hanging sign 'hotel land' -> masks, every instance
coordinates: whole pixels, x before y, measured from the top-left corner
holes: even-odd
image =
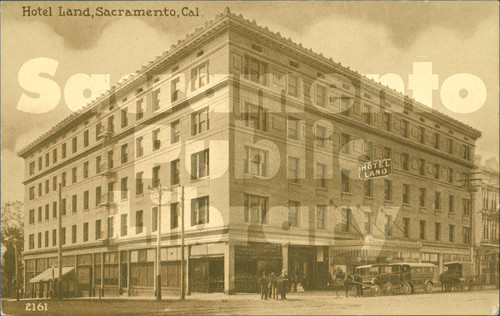
[[[392,174],[391,158],[386,159],[367,162],[360,164],[359,169],[359,179],[368,179],[388,176]]]

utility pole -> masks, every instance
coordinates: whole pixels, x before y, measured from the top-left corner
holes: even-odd
[[[184,186],[182,186],[181,189],[181,202],[180,200],[181,206],[181,238],[181,300],[185,300],[185,260],[184,255],[185,257],[184,251],[185,253],[184,234]]]
[[[62,210],[62,185],[63,184],[59,183],[59,194],[58,221],[58,229],[59,233],[58,248],[58,273],[57,288],[58,298],[62,300]]]

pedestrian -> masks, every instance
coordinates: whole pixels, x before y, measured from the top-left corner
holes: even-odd
[[[267,300],[268,292],[268,279],[266,276],[265,272],[263,272],[261,277],[258,280],[258,281],[260,288],[261,296],[261,300]]]
[[[273,272],[272,271],[269,275],[269,293],[268,297],[271,298],[275,299],[277,298],[277,294],[276,291],[278,278],[276,274]]]
[[[345,294],[346,292],[346,297],[348,297],[350,289],[352,285],[354,280],[352,275],[348,274],[345,274],[344,284]]]
[[[354,274],[353,277],[356,288],[356,291],[357,297],[363,296],[363,280],[360,274]]]
[[[282,272],[280,275],[278,279],[278,286],[280,289],[281,300],[282,299],[286,299],[286,293],[288,285],[288,277],[284,269]]]
[[[337,267],[334,272],[335,290],[337,298],[338,296],[338,289],[341,283],[342,284],[345,286],[345,282],[344,281],[346,276],[343,270],[339,267]]]

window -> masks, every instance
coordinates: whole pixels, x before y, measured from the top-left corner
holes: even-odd
[[[434,147],[435,149],[439,149],[440,138],[440,134],[436,133],[434,135]]]
[[[455,228],[455,226],[453,225],[449,225],[449,242],[454,242]]]
[[[96,134],[95,140],[98,141],[100,140],[101,136],[101,135],[103,131],[102,123],[100,122],[98,122],[95,127],[95,136]]]
[[[202,178],[208,176],[209,176],[209,149],[205,149],[205,150],[199,152],[191,155],[191,178],[192,180]]]
[[[348,232],[350,231],[351,221],[351,209],[349,208],[343,208],[341,209],[342,217],[342,229],[344,232]]]
[[[327,165],[322,163],[317,163],[316,166],[316,171],[317,187],[324,188],[328,187],[327,186]]]
[[[391,131],[391,114],[386,112],[384,112],[383,115],[383,125],[386,131]]]
[[[364,182],[364,196],[367,197],[373,197],[373,180],[371,179],[366,179]]]
[[[61,149],[61,151],[62,159],[66,158],[66,143],[63,143]]]
[[[38,207],[38,222],[42,222],[42,207],[40,207],[42,206]]]
[[[57,157],[58,159],[57,154],[57,148],[54,148],[53,151],[52,159],[54,164],[57,163]]]
[[[45,155],[45,167],[49,167],[50,160],[49,158],[49,154],[48,151]]]
[[[139,120],[143,118],[144,116],[144,109],[142,103],[143,105],[143,99],[140,99],[136,101],[136,120]]]
[[[383,152],[383,157],[384,159],[388,159],[392,158],[392,149],[388,147],[384,147]]]
[[[42,170],[42,166],[43,168],[42,163],[42,157],[39,157],[38,160],[38,169],[39,171]]]
[[[418,139],[421,144],[424,144],[425,142],[425,128],[421,127],[419,127],[418,130]]]
[[[291,74],[288,74],[288,86],[287,84],[288,90],[288,95],[295,97],[298,97],[298,78],[295,76]]]
[[[158,89],[152,92],[152,110],[155,111],[159,110],[160,108],[160,98],[159,100],[160,90]]]
[[[33,161],[34,162],[30,162],[29,167],[29,175],[33,175],[35,171],[35,162]]]
[[[88,222],[87,222],[83,224],[83,242],[87,242],[89,238],[89,226]]]
[[[121,111],[121,128],[123,128],[127,126],[128,124],[128,110],[127,108],[123,108]]]
[[[298,140],[299,138],[299,124],[300,120],[297,119],[292,117],[289,117],[287,121],[288,138],[291,139]]]
[[[102,191],[101,186],[97,186],[99,187],[96,187],[95,192],[95,198],[96,204],[94,205],[99,206],[100,203],[101,205],[102,197]]]
[[[299,225],[299,213],[300,203],[295,201],[289,201],[289,205],[288,220],[289,225],[293,227],[298,227]]]
[[[136,195],[142,195],[143,193],[144,184],[143,183],[143,172],[140,172],[136,173]]]
[[[191,226],[210,223],[209,222],[209,199],[210,198],[207,196],[196,198],[195,199],[191,199]]]
[[[384,232],[386,236],[392,236],[392,215],[385,215],[385,218],[386,220]]]
[[[107,238],[112,238],[114,234],[114,216],[111,216],[107,218]],[[126,224],[126,214],[124,214],[125,216],[125,226]]]
[[[404,236],[405,238],[409,238],[410,234],[410,218],[404,217],[403,220],[403,230]]]
[[[342,169],[341,172],[341,188],[343,193],[347,193],[350,192],[350,171],[345,169]]]
[[[160,182],[160,166],[156,166],[152,168],[152,187],[155,188],[159,186]]]
[[[384,182],[384,199],[388,201],[391,201],[392,199],[392,181],[390,180],[385,179]]]
[[[466,244],[470,244],[471,242],[471,228],[469,227],[463,227],[463,243]]]
[[[138,210],[137,212],[136,210],[136,234],[139,234],[143,232],[143,212],[142,210]]]
[[[57,189],[57,176],[54,176],[52,180],[53,180],[52,183],[52,187],[53,191],[56,191]]]
[[[299,179],[299,158],[288,156],[288,180],[291,182],[298,183]]]
[[[268,156],[268,151],[248,146],[245,146],[244,174],[247,174],[259,176],[267,176]]]
[[[72,213],[76,213],[77,211],[77,195],[75,194],[76,195],[72,195]]]
[[[435,164],[434,167],[434,179],[439,179],[440,177],[440,166],[439,164]]]
[[[108,169],[112,169],[114,166],[113,154],[113,150],[109,150],[108,153],[107,157],[108,159]]]
[[[467,215],[467,216],[471,214],[471,203],[469,199],[463,198],[462,201],[463,215]]]
[[[125,177],[121,179],[121,198],[124,199],[128,198],[128,179],[129,178]]]
[[[171,185],[176,185],[180,183],[180,161],[178,158],[177,160],[171,161]]]
[[[160,129],[157,129],[152,132],[152,145],[153,151],[159,150],[161,147],[161,141],[159,138]]]
[[[156,207],[152,207],[151,215],[152,231],[152,232],[156,232],[158,228],[157,222],[158,224],[158,217],[157,219],[158,213],[158,207],[154,206]]]
[[[370,160],[371,158],[372,146],[372,142],[365,140],[363,142],[363,152],[364,158]]]
[[[108,196],[107,203],[113,203],[114,201],[114,182],[108,182],[108,190],[107,194]]]
[[[170,208],[170,228],[173,229],[177,228],[178,226],[178,222],[180,211],[180,203],[176,202],[177,203],[171,203]]]
[[[419,206],[421,207],[425,207],[426,205],[426,189],[424,188],[419,188]]]
[[[38,234],[38,248],[41,248],[42,246],[42,235],[40,231]]]
[[[403,184],[403,193],[402,200],[403,204],[410,204],[410,185],[408,184]]]
[[[449,212],[454,212],[454,197],[453,195],[449,195],[449,202],[448,204],[449,208]]]
[[[108,118],[107,122],[108,122],[107,128],[107,132],[112,133],[114,133],[114,117],[113,115],[109,117]]]
[[[128,162],[128,144],[123,144],[121,147],[121,163],[123,164]]]
[[[409,169],[409,155],[407,153],[403,153],[402,156],[402,167],[404,171],[408,171]]]
[[[449,138],[448,139],[448,152],[449,154],[453,154],[453,139]]]
[[[84,162],[83,167],[83,177],[84,179],[88,178],[89,174],[89,162],[87,161],[88,162]]]
[[[206,62],[196,67],[191,70],[191,90],[194,91],[197,89],[202,87],[208,84],[209,80],[208,73],[208,63]]]
[[[316,146],[321,147],[325,147],[326,143],[326,139],[327,139],[326,135],[327,131],[326,127],[318,125],[316,125],[315,132],[315,142]]]
[[[72,243],[76,243],[77,241],[77,225],[73,225],[72,228]]]
[[[35,193],[34,189],[35,189],[33,186],[29,188],[29,199],[32,200],[35,198]]]
[[[73,167],[72,170],[72,183],[76,183],[77,181],[77,167]]]
[[[142,140],[143,142],[143,137],[141,136],[136,139],[136,158],[142,157],[143,155],[143,147]]]
[[[171,81],[171,102],[172,102],[176,101],[179,97],[180,91],[180,77],[176,78]]]
[[[42,196],[42,183],[39,183],[38,186],[38,196]]]
[[[268,113],[267,109],[266,109],[261,106],[256,105],[249,103],[245,103],[244,108],[244,114],[245,126],[253,128],[259,130],[263,131],[267,131],[267,121]]]
[[[441,193],[437,191],[435,193],[435,203],[434,207],[436,210],[440,210],[441,208]]]
[[[408,128],[409,124],[408,121],[404,120],[402,120],[402,127],[401,125],[402,136],[408,138]]]
[[[465,145],[463,145],[463,150],[464,148],[463,155],[463,159],[467,160],[471,160],[471,151],[469,146]]]
[[[89,191],[87,190],[88,191],[84,191],[83,200],[83,208],[84,210],[88,210],[89,208]]]
[[[47,195],[50,191],[50,181],[51,180],[47,179],[45,181],[45,192]]]
[[[35,245],[34,238],[34,234],[30,234],[29,237],[29,249],[34,249]]]
[[[171,142],[172,144],[177,143],[180,139],[180,121],[178,120],[176,121],[171,123]]]
[[[66,229],[67,228],[63,227],[61,229],[61,235],[60,237],[61,241],[61,245],[65,245],[66,243]]]
[[[419,161],[419,174],[421,175],[425,175],[425,159],[420,158]]]
[[[420,236],[419,234],[420,239],[425,240],[426,230],[426,221],[424,220],[420,220],[420,226],[419,224],[420,230]]]
[[[245,63],[244,68],[245,78],[254,82],[264,85],[266,85],[267,64],[256,59],[252,57],[245,56]]]
[[[350,154],[350,135],[345,134],[341,134],[341,152],[345,154]]]
[[[127,214],[122,214],[120,218],[121,218],[121,224],[120,228],[121,236],[126,236],[128,232]]]
[[[29,214],[29,224],[34,224],[35,220],[35,211],[34,209],[30,209]]]
[[[57,244],[57,231],[58,230],[54,229],[52,231],[52,246],[56,246]]]
[[[325,106],[325,87],[320,85],[316,85],[316,105],[323,107]]]
[[[364,222],[364,232],[367,234],[371,234],[372,228],[372,213],[366,212],[364,212],[365,221]]]
[[[453,183],[453,176],[454,170],[453,168],[449,168],[448,177],[448,181],[449,183]]]
[[[436,222],[435,225],[435,241],[440,241],[441,237],[441,223]]]
[[[96,174],[97,174],[101,173],[102,161],[101,156],[97,156],[96,159]]]
[[[52,216],[53,218],[57,218],[57,211],[58,213],[57,207],[57,203],[55,200],[52,204]]]
[[[316,208],[316,229],[325,229],[326,206],[324,205],[317,205]]]
[[[371,110],[370,106],[369,106],[366,104],[364,104],[363,111],[363,120],[365,124],[370,124],[372,123]]]
[[[351,106],[351,98],[346,96],[342,96],[341,101],[341,109],[340,109],[342,114],[346,116],[349,116],[349,110]]]
[[[192,121],[192,134],[193,136],[201,133],[205,131],[209,130],[209,109],[208,107],[191,115]]]
[[[97,240],[101,239],[101,221],[99,218],[97,221],[96,219],[95,226],[95,240]]]
[[[73,137],[72,140],[72,153],[76,153],[77,151],[77,137]]]
[[[85,130],[83,134],[84,142],[84,147],[88,147],[89,145],[89,130]]]

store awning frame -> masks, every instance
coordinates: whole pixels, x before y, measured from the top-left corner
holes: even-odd
[[[59,276],[59,272],[57,267],[53,267],[55,268],[49,268],[44,271],[31,279],[30,279],[29,283],[33,283],[46,282],[53,280],[57,280]],[[74,267],[63,267],[62,270],[62,274],[63,276],[69,273],[75,269]]]

